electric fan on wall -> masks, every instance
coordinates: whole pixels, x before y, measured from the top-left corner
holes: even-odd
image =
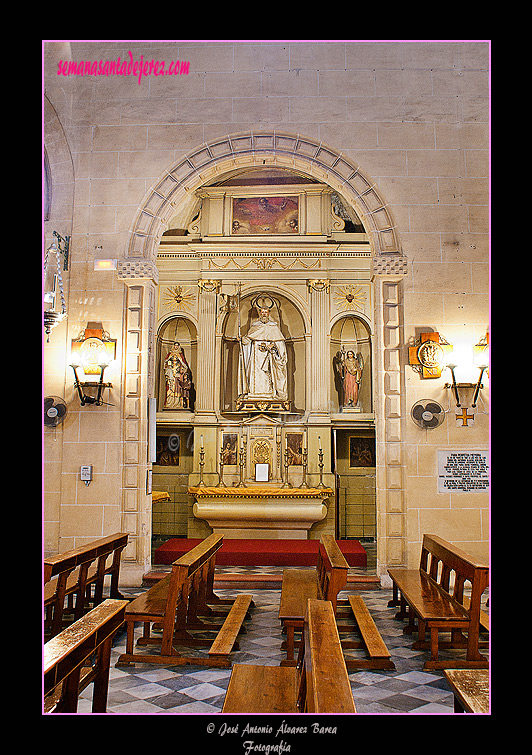
[[[50,396],[44,398],[44,425],[47,427],[55,427],[62,423],[66,417],[67,409],[66,403],[62,398],[55,396]]]
[[[412,406],[411,415],[414,422],[417,426],[423,429],[432,429],[441,425],[445,418],[445,409],[438,403],[431,399],[421,399]]]

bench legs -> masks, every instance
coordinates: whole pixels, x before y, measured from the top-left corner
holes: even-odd
[[[395,614],[395,619],[408,619],[408,623],[403,629],[403,633],[408,635],[418,632],[418,639],[412,643],[412,649],[419,650],[430,650],[431,657],[424,665],[424,669],[467,668],[489,668],[489,660],[479,652],[479,630],[463,622],[424,620],[419,617],[394,582],[392,586],[392,598],[388,603],[389,607],[401,606],[399,612]],[[467,649],[466,660],[457,659],[439,660],[439,649]],[[451,632],[451,639],[446,641],[440,641],[439,632]],[[429,633],[429,639],[425,636]]]
[[[462,624],[454,626],[449,626],[449,622],[443,623],[426,622],[419,619],[418,638],[412,645],[412,649],[424,650],[430,649],[431,657],[424,665],[424,669],[467,668],[489,668],[489,660],[478,651],[478,644],[473,636],[464,637],[463,631],[467,631],[467,627]],[[455,659],[439,660],[439,649],[467,649],[466,659]],[[440,631],[451,632],[451,641],[440,641],[439,635]],[[426,641],[426,634],[429,630],[430,640]]]
[[[107,707],[108,689],[110,666],[110,659],[113,637],[109,637],[98,649],[97,672],[93,685],[93,694],[92,713],[107,713]]]
[[[238,595],[222,627],[205,623],[205,627],[219,632],[215,639],[194,637],[186,628],[169,623],[165,628],[164,623],[162,637],[152,637],[150,633],[152,621],[143,621],[143,635],[137,640],[137,645],[160,645],[160,652],[153,655],[134,653],[135,625],[138,621],[126,619],[127,632],[126,643],[126,652],[119,656],[115,666],[132,665],[139,663],[150,663],[166,665],[202,665],[226,668],[231,667],[230,652],[239,649],[237,635],[246,629],[242,626],[244,620],[249,617],[249,610],[252,602],[252,595]],[[180,654],[174,646],[210,647],[208,657],[188,657]]]
[[[394,581],[392,585],[392,599],[388,601],[388,607],[394,607],[399,605],[399,592],[397,586]]]
[[[285,643],[282,643],[282,647],[286,647],[286,658],[281,661],[280,665],[290,667],[296,666],[297,661],[294,657],[295,639],[295,631],[301,632],[303,627],[303,622],[299,620],[284,620],[283,624],[286,630],[286,639]]]

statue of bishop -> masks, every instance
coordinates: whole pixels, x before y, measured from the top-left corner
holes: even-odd
[[[249,400],[259,400],[263,399],[278,400],[287,400],[287,356],[285,340],[277,322],[270,318],[270,312],[268,308],[262,306],[259,310],[259,318],[252,322],[247,334],[241,337],[241,355],[239,373],[239,396]]]

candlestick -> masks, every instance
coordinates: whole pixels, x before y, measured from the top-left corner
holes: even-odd
[[[220,456],[219,467],[219,479],[218,483],[216,487],[227,487],[224,482],[223,479],[224,458],[223,445],[222,446],[219,455]]]
[[[203,480],[203,469],[205,464],[204,459],[205,454],[204,449],[202,444],[200,447],[199,456],[200,478],[197,486],[204,486],[205,484]],[[201,443],[203,443],[203,436],[201,436]]]
[[[323,467],[324,469],[323,457],[324,455],[320,445],[319,453],[318,451],[319,462],[318,465],[319,469],[320,479],[319,483],[317,487],[320,489],[327,487],[323,484]]]
[[[292,484],[289,481],[288,477],[289,457],[289,451],[287,446],[284,453],[284,482],[281,488],[291,488]]]
[[[302,463],[303,471],[303,475],[302,482],[299,488],[307,488],[309,487],[306,480],[307,472],[307,459],[308,453],[306,448],[303,448],[302,453],[302,457],[303,465]]]
[[[239,462],[240,468],[240,478],[237,487],[246,487],[244,480],[244,469],[246,461],[246,442],[245,438],[242,438],[242,445],[240,451],[240,458]]]

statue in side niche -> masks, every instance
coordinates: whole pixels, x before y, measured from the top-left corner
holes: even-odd
[[[353,408],[357,406],[359,395],[359,389],[364,367],[364,362],[361,352],[356,353],[351,349],[346,352],[343,348],[338,354],[337,366],[342,382],[342,406]]]
[[[173,343],[170,351],[164,361],[163,367],[166,381],[166,391],[164,405],[164,409],[186,409],[190,408],[190,394],[192,386],[192,375],[182,346],[177,341]]]

